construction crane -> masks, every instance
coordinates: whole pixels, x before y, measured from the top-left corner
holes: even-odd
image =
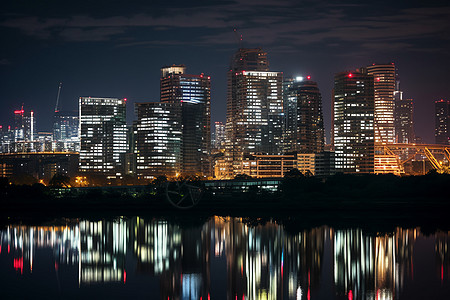
[[[55,113],[59,112],[58,106],[59,102],[60,94],[62,86],[62,82],[60,82],[58,88],[57,96],[56,101],[55,109]]]

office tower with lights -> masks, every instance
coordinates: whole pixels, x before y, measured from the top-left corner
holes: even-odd
[[[25,112],[22,105],[22,108],[14,111],[14,130],[15,142],[29,142],[34,141],[37,132],[36,127],[36,120],[33,111]]]
[[[225,124],[224,124],[221,122],[216,122],[214,123],[215,127],[214,134],[214,138],[213,147],[217,149],[219,149],[223,147],[225,140]]]
[[[123,155],[128,151],[127,140],[126,113],[126,99],[111,98],[79,97],[79,121],[80,119],[79,134],[81,143],[80,152],[79,170],[86,173],[101,174],[105,175],[109,178],[117,178],[123,175]]]
[[[138,118],[135,129],[136,134],[135,139],[136,143],[135,147],[136,159],[136,173],[139,178],[150,179],[163,175],[169,177],[175,177],[181,173],[182,153],[182,132],[181,103],[170,103],[150,102],[148,103],[136,103],[136,110]]]
[[[394,93],[396,89],[396,81],[395,77],[396,73],[396,69],[394,63],[388,64],[374,64],[366,68],[368,74],[374,76],[374,87],[375,109],[374,122],[375,138],[375,142],[380,143],[395,143],[395,135],[394,112],[395,105],[394,100]]]
[[[259,48],[254,49],[239,49],[235,54],[228,75],[227,112],[226,137],[227,143],[225,157],[228,167],[228,178],[240,173],[242,160],[245,155],[258,153],[267,154],[280,154],[282,150],[282,139],[284,123],[282,90],[283,82],[283,72],[270,72],[266,53]]]
[[[400,98],[395,100],[395,125],[396,143],[402,143],[406,144],[415,142],[414,120],[413,115],[413,99],[404,99]]]
[[[442,99],[435,102],[435,144],[442,144],[446,145],[450,144],[450,101],[446,101]]]
[[[186,68],[184,65],[173,65],[161,68],[160,93],[162,103],[177,103],[181,105],[182,147],[182,157],[181,172],[185,175],[195,175],[210,176],[208,158],[210,149],[211,139],[210,121],[211,113],[210,109],[211,93],[211,81],[210,77],[203,74],[197,75],[185,74]]]
[[[79,116],[77,112],[67,111],[56,111],[54,116],[53,129],[53,138],[57,145],[56,150],[61,151],[79,151],[79,139],[78,135],[79,131]]]
[[[334,81],[334,136],[335,164],[336,172],[349,173],[374,173],[374,91],[373,76],[362,72],[342,72],[335,75]]]
[[[285,131],[286,135],[284,142],[285,147],[285,152],[294,151],[300,153],[319,153],[323,151],[324,145],[324,129],[322,107],[322,98],[316,82],[310,80],[310,75],[305,78],[297,77],[290,86],[285,88],[284,95],[285,117],[286,127]]]

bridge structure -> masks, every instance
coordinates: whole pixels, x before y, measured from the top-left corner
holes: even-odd
[[[395,157],[400,172],[404,172],[404,164],[414,159],[419,155],[430,162],[432,167],[439,172],[442,172],[448,165],[450,161],[450,145],[422,144],[401,144],[397,143],[393,144],[375,143],[375,156],[379,155],[382,156]]]

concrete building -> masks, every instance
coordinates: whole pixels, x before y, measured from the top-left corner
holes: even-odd
[[[374,79],[374,101],[375,105],[374,120],[375,142],[378,143],[395,143],[394,107],[395,109],[394,97],[394,93],[396,89],[396,81],[395,77],[396,73],[395,63],[390,63],[388,64],[374,64],[366,68],[367,74],[372,75]]]
[[[318,153],[323,151],[324,143],[324,129],[322,107],[322,98],[316,82],[310,80],[310,76],[305,78],[301,77],[296,78],[293,82],[285,81],[284,98],[285,127],[284,150],[285,153],[294,151],[300,153]]]
[[[111,98],[79,97],[79,115],[80,125],[79,134],[81,142],[80,152],[79,171],[85,173],[102,174],[110,178],[120,178],[123,174],[123,156],[128,151],[127,138],[126,115],[126,99]]]
[[[342,72],[335,75],[334,81],[334,136],[335,164],[336,172],[351,173],[374,173],[374,91],[373,76],[359,71],[354,72]]]
[[[181,105],[181,121],[183,138],[182,141],[182,159],[181,172],[185,175],[192,175],[209,176],[210,171],[208,160],[211,144],[211,133],[210,124],[211,112],[210,108],[211,94],[211,78],[203,74],[197,75],[185,74],[186,68],[184,65],[173,65],[161,68],[160,93],[162,103],[177,103]]]
[[[138,178],[147,179],[152,179],[162,175],[169,177],[174,177],[181,174],[182,158],[182,144],[181,103],[170,103],[150,102],[148,103],[136,103],[136,110],[138,118],[135,130],[136,173]]]
[[[395,104],[395,125],[396,143],[404,143],[406,144],[411,143],[415,143],[414,118],[414,110],[413,99],[403,99],[399,98],[401,99],[396,99]]]
[[[228,74],[227,112],[226,135],[226,147],[225,158],[227,162],[228,178],[232,178],[240,172],[241,164],[245,156],[258,153],[269,154],[280,154],[282,150],[283,124],[284,119],[282,94],[283,76],[282,72],[270,72],[266,53],[259,48],[253,49],[240,48],[234,55]]]
[[[55,151],[80,151],[79,128],[79,116],[77,112],[67,111],[56,111],[54,116],[53,127],[53,138],[55,142]]]
[[[443,144],[447,145],[450,144],[450,102],[442,99],[435,102],[435,144]]]

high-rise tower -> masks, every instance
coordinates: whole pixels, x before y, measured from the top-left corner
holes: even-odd
[[[26,112],[22,105],[21,109],[14,111],[14,134],[16,142],[31,142],[35,140],[37,131],[36,128],[36,120],[33,111]]]
[[[450,144],[450,102],[442,99],[435,102],[435,144],[443,144],[447,145]]]
[[[286,127],[285,131],[286,133],[284,144],[285,152],[293,151],[301,153],[319,153],[323,151],[324,143],[324,129],[322,107],[322,98],[316,82],[310,80],[309,76],[305,78],[302,77],[296,78],[291,85],[284,90],[284,99]]]
[[[241,48],[234,55],[228,75],[227,112],[226,135],[226,156],[228,177],[233,177],[240,173],[241,163],[244,155],[257,153],[274,154],[279,154],[282,150],[283,120],[283,105],[282,92],[283,76],[281,72],[270,72],[266,53],[259,48],[253,49],[245,49]]]
[[[375,108],[374,122],[375,138],[375,142],[380,143],[395,143],[394,107],[395,109],[394,96],[396,81],[395,77],[396,71],[394,63],[388,64],[374,64],[367,67],[367,74],[374,76],[374,86]]]
[[[170,177],[175,177],[181,173],[182,149],[181,103],[170,103],[150,102],[148,103],[136,103],[136,110],[138,118],[136,125],[136,144],[135,148],[136,156],[136,168],[137,176],[141,178],[148,179],[156,178],[157,176],[164,175]]]
[[[395,125],[396,143],[404,143],[406,144],[415,142],[414,119],[413,112],[413,99],[404,99],[400,98],[395,100]]]
[[[128,150],[127,141],[126,112],[126,99],[110,98],[79,97],[79,114],[80,126],[79,128],[81,144],[79,166],[80,172],[103,174],[111,178],[116,178],[121,176],[123,172],[122,170],[123,156]]]
[[[210,149],[210,141],[211,137],[210,124],[211,113],[210,109],[211,93],[211,81],[210,77],[203,74],[195,75],[185,74],[186,67],[183,65],[173,65],[161,68],[160,90],[161,100],[162,103],[179,103],[181,106],[181,120],[183,140],[182,143],[182,173],[185,175],[196,175],[209,176],[209,166],[208,157]]]
[[[373,76],[359,72],[342,72],[335,75],[334,90],[334,141],[336,172],[351,173],[374,173],[374,91]]]

